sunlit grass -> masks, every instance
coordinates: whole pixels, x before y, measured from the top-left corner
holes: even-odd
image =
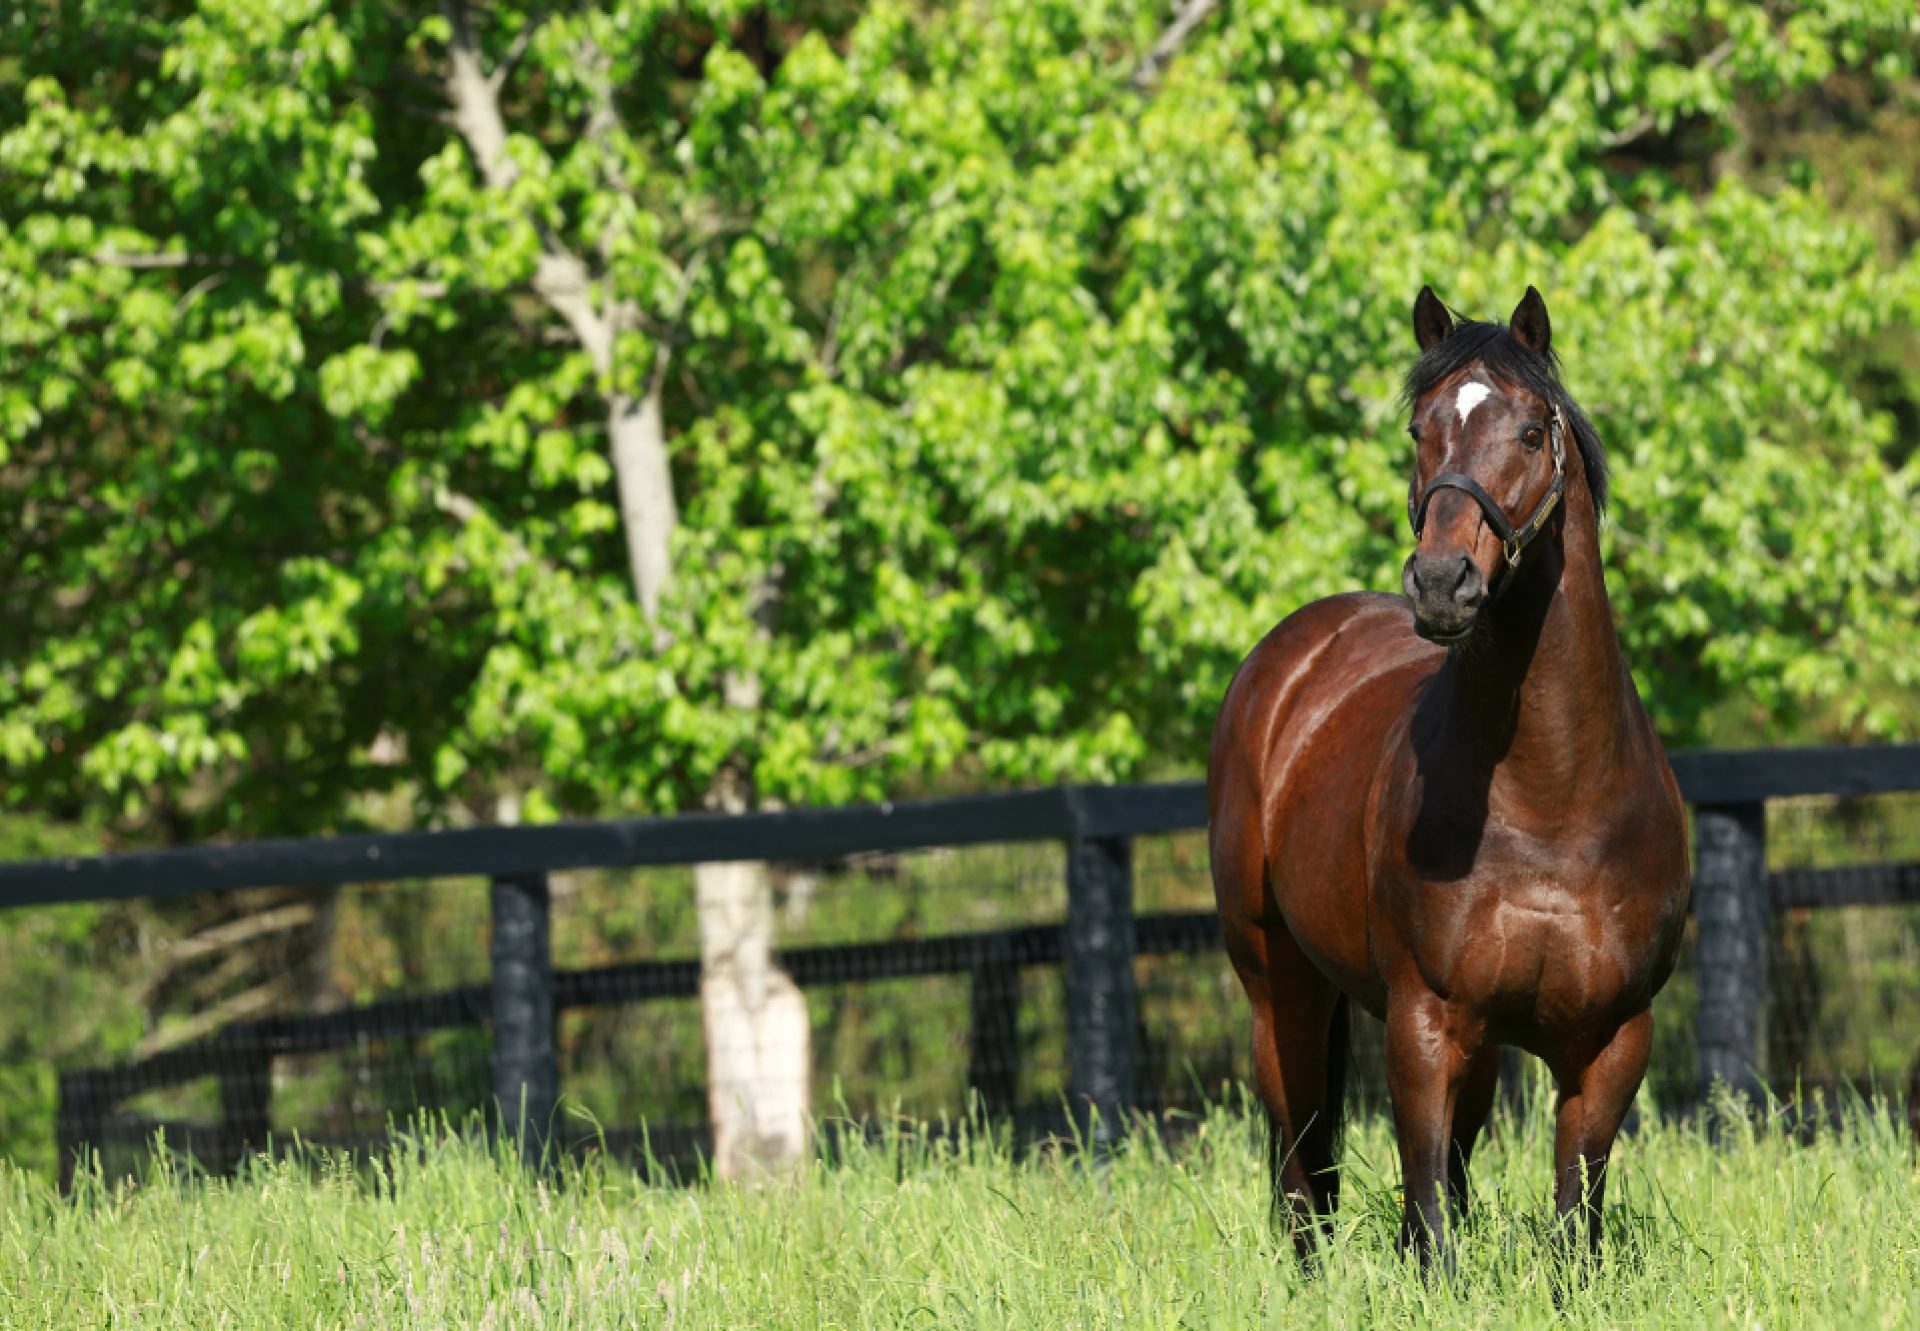
[[[0,1175],[0,1302],[10,1326],[868,1327],[1273,1326],[1912,1326],[1920,1323],[1920,1207],[1913,1145],[1886,1115],[1855,1111],[1844,1128],[1802,1145],[1777,1132],[1733,1129],[1716,1148],[1697,1127],[1651,1123],[1621,1148],[1607,1218],[1612,1253],[1602,1274],[1556,1309],[1548,1233],[1548,1127],[1544,1112],[1503,1124],[1481,1153],[1475,1211],[1460,1233],[1460,1275],[1450,1286],[1422,1282],[1395,1253],[1399,1175],[1386,1125],[1362,1121],[1350,1140],[1347,1202],[1322,1276],[1305,1276],[1267,1230],[1259,1136],[1242,1113],[1217,1109],[1173,1144],[1142,1131],[1102,1169],[1052,1151],[1017,1156],[986,1134],[924,1135],[906,1127],[837,1137],[833,1160],[766,1187],[658,1186],[599,1158],[538,1179],[473,1135],[425,1132],[371,1169],[315,1156],[255,1165],[240,1181],[200,1180],[161,1160],[139,1184],[87,1178],[69,1201],[21,1171]]]

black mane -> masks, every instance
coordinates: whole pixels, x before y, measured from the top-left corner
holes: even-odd
[[[1520,343],[1505,324],[1456,318],[1452,333],[1426,351],[1408,372],[1403,388],[1403,403],[1409,408],[1453,373],[1477,363],[1499,380],[1531,393],[1558,407],[1581,453],[1587,481],[1598,514],[1604,516],[1608,495],[1608,467],[1603,445],[1595,429],[1560,381],[1558,357],[1550,349],[1543,355]]]

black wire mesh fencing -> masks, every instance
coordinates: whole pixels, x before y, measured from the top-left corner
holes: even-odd
[[[159,916],[123,933],[149,955],[148,1014],[130,1057],[101,1063],[90,1048],[60,1070],[55,1128],[62,1162],[92,1147],[117,1171],[145,1156],[156,1136],[215,1170],[278,1141],[370,1149],[418,1110],[488,1117],[532,1146],[606,1147],[687,1162],[711,1147],[709,1075],[726,1034],[702,1007],[702,909],[695,865],[718,848],[766,866],[736,947],[770,946],[768,971],[798,990],[806,1110],[814,1120],[868,1122],[898,1114],[934,1124],[982,1111],[1024,1136],[1109,1130],[1129,1112],[1182,1116],[1238,1094],[1249,1069],[1246,1005],[1219,944],[1197,786],[1043,791],[874,810],[525,829],[358,839],[0,867],[0,901],[131,897],[157,885],[184,932],[171,938]],[[1692,1106],[1711,1077],[1786,1094],[1903,1093],[1920,1044],[1920,796],[1920,748],[1762,753],[1715,772],[1727,755],[1680,755],[1675,763],[1695,807],[1696,911],[1680,966],[1660,1003],[1648,1095],[1664,1110]],[[1385,1105],[1378,1023],[1356,1021],[1353,1091],[1363,1105]],[[421,878],[368,881],[388,864]]]

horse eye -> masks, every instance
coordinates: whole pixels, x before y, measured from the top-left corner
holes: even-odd
[[[1412,439],[1417,443],[1420,438],[1420,430],[1418,424],[1410,424],[1407,428],[1407,432]]]
[[[1523,441],[1527,447],[1535,449],[1540,447],[1544,439],[1544,429],[1537,425],[1527,427],[1523,434]]]

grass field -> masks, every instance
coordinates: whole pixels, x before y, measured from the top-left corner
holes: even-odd
[[[1505,1124],[1482,1151],[1479,1200],[1462,1233],[1461,1275],[1450,1287],[1425,1284],[1396,1257],[1397,1170],[1386,1125],[1362,1121],[1349,1141],[1350,1195],[1324,1275],[1308,1278],[1276,1250],[1265,1225],[1258,1139],[1244,1115],[1217,1110],[1175,1147],[1142,1136],[1098,1172],[1055,1154],[1016,1159],[989,1141],[933,1143],[911,1132],[886,1133],[780,1184],[756,1188],[649,1186],[627,1169],[596,1162],[538,1182],[473,1139],[431,1135],[371,1172],[321,1160],[261,1165],[239,1182],[192,1180],[162,1165],[138,1186],[87,1181],[70,1202],[18,1171],[0,1177],[0,1322],[13,1327],[867,1327],[1556,1326],[1909,1327],[1920,1325],[1920,1182],[1911,1141],[1888,1118],[1864,1114],[1810,1145],[1742,1130],[1714,1148],[1692,1127],[1649,1125],[1622,1148],[1607,1214],[1613,1253],[1602,1275],[1557,1310],[1545,1233],[1548,1138],[1544,1114]]]

